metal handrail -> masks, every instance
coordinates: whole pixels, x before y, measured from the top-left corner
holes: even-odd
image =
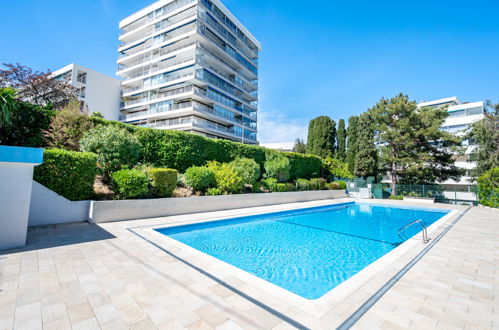
[[[408,238],[407,236],[403,235],[404,231],[408,228],[416,224],[419,224],[422,228],[422,233],[423,241],[425,244],[429,242],[427,231],[427,226],[424,221],[420,220],[416,220],[400,228],[399,227],[398,233],[399,237],[404,240],[407,240]]]

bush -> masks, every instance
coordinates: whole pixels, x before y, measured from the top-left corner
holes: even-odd
[[[288,158],[290,167],[289,172],[289,179],[294,180],[301,178],[309,179],[313,177],[318,177],[321,172],[322,162],[320,158],[316,156],[312,155],[307,155],[296,153],[283,153],[284,156]]]
[[[110,174],[121,169],[134,166],[139,160],[141,145],[137,138],[125,129],[113,126],[102,126],[91,130],[86,133],[80,142],[81,150],[97,154],[97,161],[103,171],[104,177],[107,181],[110,177]]]
[[[297,191],[309,191],[311,188],[310,181],[305,179],[298,179],[297,181],[296,179],[295,186]]]
[[[112,183],[117,199],[131,199],[139,197],[148,193],[149,189],[149,180],[146,174],[138,170],[129,170],[125,169],[116,172],[112,174]]]
[[[49,106],[43,107],[20,101],[14,100],[10,113],[8,125],[3,125],[0,130],[0,144],[12,146],[31,147],[42,147],[46,146],[44,136],[44,132],[49,129],[52,118],[56,115],[56,111],[52,110]],[[7,93],[9,89],[5,89],[0,88],[0,95]]]
[[[326,185],[327,189],[332,190],[340,190],[341,188],[340,184],[337,182],[333,182],[329,183],[327,186]]]
[[[223,193],[223,191],[221,189],[217,188],[209,188],[206,193],[207,196],[215,196],[222,195]]]
[[[342,189],[346,189],[347,187],[347,185],[345,181],[334,181],[339,184],[341,190]]]
[[[315,178],[310,180],[310,188],[313,190],[324,190],[326,185],[326,180],[323,178]]]
[[[342,178],[352,178],[354,177],[350,172],[348,169],[348,164],[337,159],[329,157],[327,157],[327,158],[323,160],[323,166],[333,177]]]
[[[90,199],[93,194],[93,185],[97,172],[97,155],[90,153],[82,153],[57,149],[50,149],[44,151],[44,163],[34,168],[34,180],[70,200],[74,201]]]
[[[206,167],[200,167],[196,166],[186,169],[185,176],[186,184],[190,187],[195,191],[205,192],[208,188],[216,186],[216,180],[214,172],[210,169]]]
[[[403,200],[404,196],[402,195],[392,195],[388,197],[390,198],[388,199],[395,200]]]
[[[276,186],[276,192],[286,192],[287,190],[287,184],[283,183],[277,183]]]
[[[241,177],[233,170],[231,166],[227,163],[210,162],[207,167],[214,173],[217,187],[218,188],[227,193],[237,193],[241,192],[244,186],[244,183]]]
[[[482,174],[478,179],[478,195],[481,205],[497,208],[499,208],[499,167],[496,167]]]
[[[244,184],[252,185],[257,182],[260,176],[260,168],[258,164],[254,160],[247,158],[238,158],[230,163],[231,168],[242,178]]]
[[[267,178],[263,180],[262,179],[262,183],[265,189],[271,192],[276,191],[277,187],[277,183],[278,183],[277,179],[273,178]]]
[[[177,186],[178,175],[177,171],[173,169],[157,168],[153,168],[148,170],[147,170],[146,174],[151,181],[151,187],[152,185],[154,195],[158,197],[171,197],[174,191]]]
[[[290,168],[289,159],[280,153],[275,151],[267,151],[267,158],[264,166],[266,174],[264,175],[268,178],[275,178],[279,182],[285,182],[290,178],[289,174]]]
[[[255,193],[260,193],[264,192],[262,191],[263,185],[259,182],[257,182],[252,185],[252,192]]]

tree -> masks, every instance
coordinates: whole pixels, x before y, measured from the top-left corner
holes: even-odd
[[[358,122],[359,116],[350,116],[347,133],[347,144],[346,161],[348,166],[348,170],[353,173],[355,169],[355,160],[357,152],[357,136]]]
[[[375,145],[373,125],[373,119],[368,113],[364,113],[359,118],[357,130],[357,135],[354,175],[364,177],[372,176],[376,177],[378,169],[378,153]]]
[[[306,152],[306,145],[303,139],[297,138],[295,141],[294,147],[293,148],[293,152],[299,153],[301,154],[305,154]]]
[[[307,153],[315,155],[321,157],[321,158],[332,157],[334,156],[335,143],[336,137],[336,123],[332,119],[327,116],[320,116],[310,121],[309,126],[307,144]]]
[[[380,155],[382,167],[391,174],[391,184],[392,194],[396,196],[396,184],[400,182],[415,184],[427,184],[452,178],[457,180],[463,172],[454,165],[454,156],[459,151],[460,139],[455,136],[440,129],[448,114],[446,109],[418,108],[416,102],[410,101],[407,95],[400,94],[391,99],[382,99],[372,108],[368,112],[373,119],[374,127],[377,133],[377,141],[380,146]]]
[[[343,162],[346,160],[346,143],[347,133],[345,127],[345,121],[341,118],[338,123],[337,136],[337,151],[336,158]]]
[[[492,106],[489,101],[489,106],[494,109],[491,111],[486,111],[485,118],[473,124],[470,132],[467,137],[467,138],[472,140],[477,146],[473,151],[472,155],[477,164],[476,168],[472,172],[472,176],[477,177],[491,169],[499,166],[499,104]]]
[[[48,145],[52,148],[57,148],[75,151],[80,151],[80,141],[84,134],[92,128],[93,126],[92,122],[87,114],[80,113],[80,102],[76,100],[72,100],[53,117],[49,130],[45,131],[45,137]]]
[[[60,109],[72,99],[77,99],[77,89],[64,81],[53,79],[50,71],[44,72],[34,71],[30,68],[19,63],[14,64],[2,63],[6,69],[0,69],[0,87],[11,87],[15,89],[17,96],[20,100],[41,106],[50,105],[56,109]]]

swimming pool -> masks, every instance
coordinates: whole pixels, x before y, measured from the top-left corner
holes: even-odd
[[[404,242],[397,234],[398,229],[412,221],[421,219],[429,226],[451,211],[449,210],[395,207],[387,205],[360,203],[353,202],[337,205],[325,206],[266,214],[158,229],[158,232],[270,282],[307,299],[317,299],[360,271]],[[420,228],[413,226],[406,231],[407,238],[419,233]]]

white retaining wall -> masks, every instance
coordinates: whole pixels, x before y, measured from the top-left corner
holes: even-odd
[[[197,197],[139,200],[111,201],[91,201],[89,222],[97,223],[148,218],[162,217],[176,215],[243,208],[279,204],[311,201],[316,200],[330,199],[347,197],[344,190],[336,190],[334,191],[326,190],[324,191],[290,192],[274,193],[263,193],[217,196],[205,196]]]
[[[71,201],[61,196],[35,181],[32,182],[31,202],[29,210],[28,226],[34,226],[87,221],[89,216],[90,201]]]

